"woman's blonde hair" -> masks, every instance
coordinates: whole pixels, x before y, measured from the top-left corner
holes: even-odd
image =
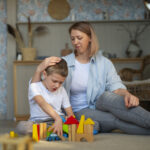
[[[45,70],[47,74],[47,75],[51,75],[52,73],[56,73],[64,77],[67,77],[68,73],[68,69],[66,61],[64,59],[60,59],[62,60],[54,65],[50,66],[48,66]]]
[[[78,30],[86,34],[90,37],[91,40],[90,45],[90,54],[89,56],[91,57],[96,54],[99,48],[99,46],[97,38],[95,33],[94,30],[90,24],[91,23],[85,22],[77,22],[73,24],[69,29],[69,33],[71,34],[71,31],[74,30]]]

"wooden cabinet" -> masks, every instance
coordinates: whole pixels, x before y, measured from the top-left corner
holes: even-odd
[[[14,86],[14,109],[15,119],[18,120],[25,120],[29,118],[29,111],[28,94],[28,87],[29,81],[33,75],[37,66],[41,61],[35,60],[37,61],[14,61],[13,66],[14,67],[13,70],[14,76],[13,80]],[[132,59],[124,58],[114,58],[116,59],[111,59],[115,66],[119,64],[125,64],[127,65],[131,63],[141,63],[142,59],[143,58],[130,58]]]
[[[37,66],[40,62],[41,61],[14,61],[13,66],[13,75],[14,95],[14,111],[15,119],[18,120],[25,120],[29,118],[29,111],[28,94],[28,87],[29,81],[33,75]]]

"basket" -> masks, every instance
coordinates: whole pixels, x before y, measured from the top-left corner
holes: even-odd
[[[150,101],[150,79],[145,80],[136,82],[132,81],[134,82],[124,82],[124,83],[126,86],[129,92],[136,96],[141,100],[139,101]]]
[[[34,48],[22,48],[23,61],[24,60],[26,61],[35,60],[36,56],[36,49]]]

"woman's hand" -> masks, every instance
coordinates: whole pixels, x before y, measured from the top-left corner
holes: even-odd
[[[62,126],[62,120],[59,116],[59,118],[55,120],[54,124],[52,126],[49,131],[52,131],[52,129],[54,134],[55,132],[58,136],[62,136],[63,135]]]
[[[54,57],[49,57],[43,60],[38,66],[35,73],[34,72],[34,76],[32,78],[31,83],[38,82],[41,80],[41,73],[49,66],[55,65],[57,63],[62,59],[58,57],[56,57],[52,56]]]
[[[125,89],[118,89],[114,91],[113,92],[119,95],[124,96],[125,107],[126,106],[128,108],[135,107],[139,105],[139,98],[137,98],[137,97],[133,95]]]
[[[139,105],[139,99],[135,96],[128,92],[129,93],[125,94],[124,98],[125,104],[125,106],[128,108],[135,107]]]
[[[55,65],[56,63],[60,62],[61,58],[59,57],[52,56],[52,57],[45,58],[38,66],[37,68],[37,72],[41,72],[40,73],[42,72],[49,66]]]

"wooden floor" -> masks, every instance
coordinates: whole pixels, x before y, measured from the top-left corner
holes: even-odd
[[[89,143],[90,142],[71,142],[65,141],[67,142],[59,141],[49,142],[45,141],[41,141],[37,143],[34,143],[33,148],[33,150],[51,150],[49,149],[58,150],[76,150],[80,149],[85,150],[92,150],[90,149],[99,150],[150,150],[150,136],[138,135],[131,135],[119,133],[108,133],[106,134],[102,133],[94,136],[94,141]],[[12,121],[4,121],[0,120],[0,134],[7,133],[8,133],[13,130],[15,132],[16,122]],[[0,150],[2,150],[1,144],[0,146]],[[10,150],[12,150],[11,148]]]

